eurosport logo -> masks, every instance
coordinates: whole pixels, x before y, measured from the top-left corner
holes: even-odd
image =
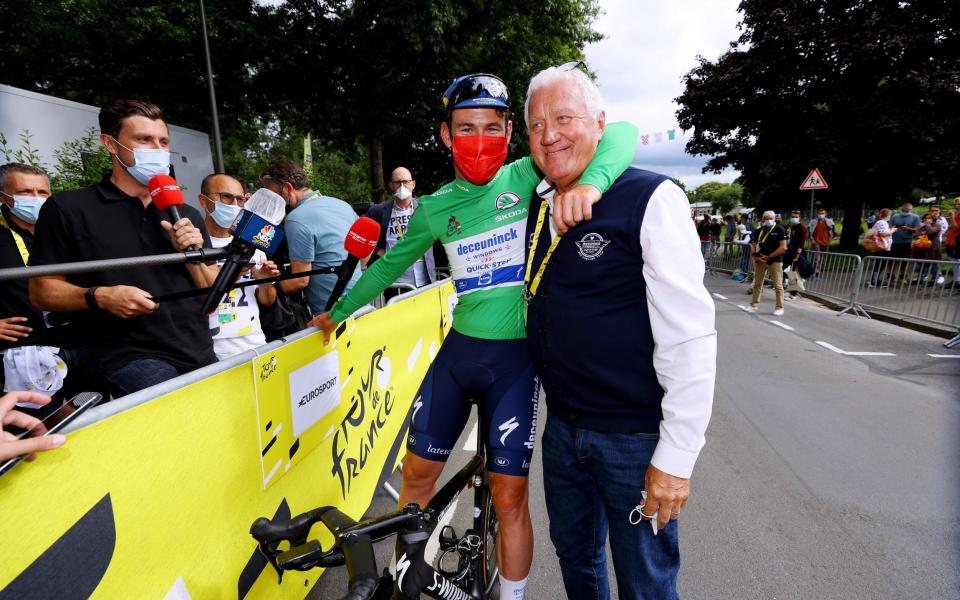
[[[592,232],[587,234],[576,243],[580,257],[586,260],[593,260],[601,256],[604,250],[610,241],[606,240],[598,233]]]
[[[512,207],[516,205],[521,201],[517,194],[508,191],[501,194],[497,197],[495,205],[498,210],[504,210]]]
[[[503,457],[498,457],[495,459],[495,463],[500,466],[507,466],[510,464],[509,460]]]

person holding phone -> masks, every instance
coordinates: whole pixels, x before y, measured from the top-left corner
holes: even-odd
[[[26,460],[31,461],[35,459],[37,452],[46,451],[62,446],[66,441],[66,437],[61,434],[45,436],[47,429],[40,420],[14,409],[17,404],[25,402],[40,405],[46,405],[51,399],[47,396],[36,392],[16,391],[5,394],[0,399],[0,461],[4,461],[20,455],[28,454]],[[19,440],[15,434],[8,431],[10,425],[30,432],[29,436]]]

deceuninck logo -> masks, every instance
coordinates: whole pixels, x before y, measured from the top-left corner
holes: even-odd
[[[601,256],[604,250],[610,241],[606,240],[598,233],[592,232],[587,234],[576,243],[580,257],[586,260],[593,260]]]
[[[502,193],[497,197],[495,206],[499,210],[504,210],[512,207],[516,205],[520,202],[519,196],[512,192],[508,191]]]

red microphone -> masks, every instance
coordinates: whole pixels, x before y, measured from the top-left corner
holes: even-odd
[[[181,219],[179,212],[178,207],[184,204],[184,198],[181,190],[174,178],[168,175],[160,174],[151,178],[148,184],[148,188],[153,203],[159,211],[165,211],[173,225]],[[194,251],[198,249],[194,246],[189,246],[186,251]]]
[[[373,251],[376,246],[380,233],[381,225],[369,217],[360,217],[351,227],[346,236],[344,243],[344,249],[348,252],[348,256],[338,269],[338,278],[325,307],[325,311],[329,312],[342,294],[347,284],[352,277],[359,261],[368,257]]]

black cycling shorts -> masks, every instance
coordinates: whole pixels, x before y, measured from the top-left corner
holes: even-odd
[[[446,461],[466,423],[470,412],[469,399],[475,399],[479,407],[480,427],[486,432],[488,471],[511,475],[527,476],[535,443],[539,385],[528,354],[527,339],[493,340],[470,337],[451,330],[424,378],[413,404],[407,446],[408,451],[427,460]]]

